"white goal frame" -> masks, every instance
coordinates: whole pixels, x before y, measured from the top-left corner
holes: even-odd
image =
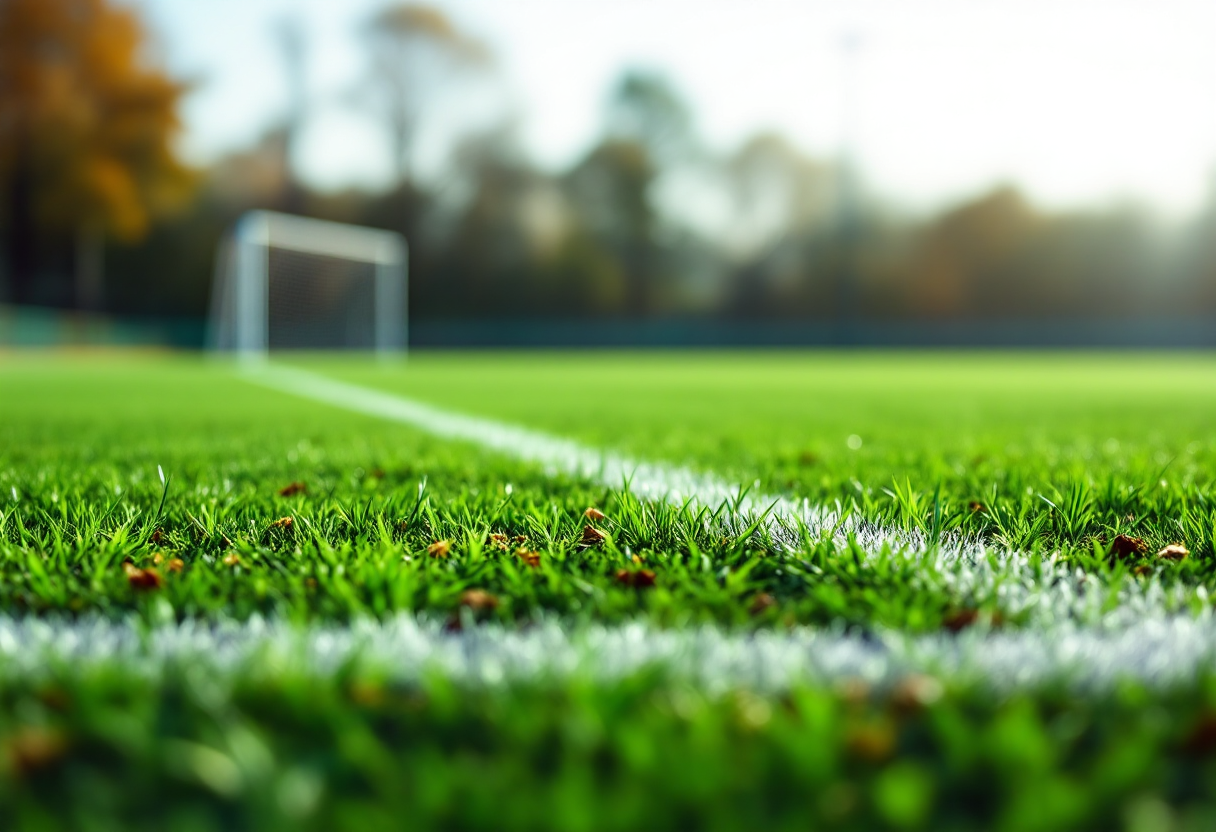
[[[405,352],[408,344],[408,246],[399,233],[257,209],[242,216],[217,253],[213,291],[210,345],[213,350],[234,352],[243,359],[264,360],[269,352],[269,259],[271,249],[345,259],[374,265],[374,351],[382,357]]]

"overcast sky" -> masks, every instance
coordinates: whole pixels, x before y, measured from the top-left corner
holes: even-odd
[[[836,154],[847,120],[870,187],[908,206],[932,205],[974,192],[1001,180],[1016,181],[1041,202],[1060,206],[1133,199],[1173,213],[1192,209],[1208,196],[1216,177],[1216,1],[1190,0],[1079,2],[1075,0],[909,0],[846,3],[767,0],[438,0],[458,23],[487,42],[497,55],[505,108],[517,114],[525,145],[537,163],[556,168],[575,158],[597,135],[604,95],[624,66],[640,65],[664,71],[688,97],[710,146],[725,151],[758,130],[778,129],[812,154]],[[389,168],[387,146],[376,125],[348,101],[364,66],[357,36],[359,26],[384,0],[125,0],[143,8],[172,70],[200,81],[187,106],[187,154],[200,163],[250,143],[283,111],[286,84],[275,39],[275,23],[291,12],[303,19],[309,41],[312,114],[299,161],[306,176],[321,187],[382,183]],[[851,37],[860,43],[852,59],[851,83],[841,42]],[[441,151],[435,139],[420,152],[434,164]]]

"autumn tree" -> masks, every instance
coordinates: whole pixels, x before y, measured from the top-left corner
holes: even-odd
[[[0,189],[3,193],[9,281],[13,300],[24,303],[34,297],[39,240],[49,237],[77,240],[78,301],[86,305],[97,301],[99,275],[98,255],[102,234],[133,242],[145,235],[153,219],[185,198],[193,178],[175,155],[172,144],[180,128],[177,109],[186,87],[147,64],[144,52],[148,37],[134,10],[113,6],[109,0],[3,0],[0,4]]]

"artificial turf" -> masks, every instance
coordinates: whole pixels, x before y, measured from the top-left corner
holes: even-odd
[[[58,664],[35,676],[0,665],[0,730],[5,750],[0,812],[27,828],[241,827],[660,828],[837,825],[855,828],[1209,828],[1216,729],[1207,677],[1162,692],[1139,681],[1087,698],[1056,688],[1000,696],[975,685],[947,685],[940,697],[858,685],[797,687],[781,694],[710,694],[648,674],[609,684],[557,683],[471,692],[440,678],[404,686],[364,668],[318,677],[246,670],[218,681],[170,664],[153,674],[118,663],[86,670]],[[324,624],[408,614],[436,619],[455,631],[489,621],[520,629],[555,617],[571,628],[638,621],[663,629],[708,623],[742,631],[825,625],[851,632],[950,633],[962,627],[1034,628],[1042,623],[1032,607],[1013,603],[999,580],[978,586],[958,580],[954,565],[895,548],[871,550],[829,533],[804,535],[794,551],[777,546],[761,525],[727,523],[696,508],[638,500],[622,488],[558,476],[478,447],[252,385],[225,364],[178,356],[93,355],[0,357],[0,614],[57,620],[131,617],[147,626],[265,617]],[[1172,610],[1207,615],[1216,530],[1216,361],[1205,355],[783,353],[420,354],[397,366],[319,355],[290,361],[317,373],[624,452],[715,473],[766,494],[802,497],[886,529],[982,541],[997,572],[1010,549],[1062,565],[1107,588],[1154,586],[1174,593]],[[1190,551],[1182,560],[1155,557],[1169,543]],[[1144,551],[1115,551],[1120,534]]]

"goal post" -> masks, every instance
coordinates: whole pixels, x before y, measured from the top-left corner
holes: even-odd
[[[220,244],[216,260],[209,339],[211,350],[235,353],[246,359],[264,358],[273,349],[363,349],[387,356],[404,352],[407,346],[407,247],[403,236],[393,232],[261,210],[246,213]]]

